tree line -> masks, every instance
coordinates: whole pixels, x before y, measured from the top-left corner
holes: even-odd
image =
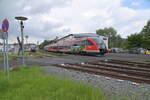
[[[150,20],[149,20],[146,25],[145,25],[141,31],[142,32],[132,34],[127,37],[127,39],[122,38],[118,33],[117,35],[117,31],[113,28],[112,27],[101,29],[96,30],[96,33],[99,35],[107,36],[109,38],[108,43],[109,41],[109,48],[116,47],[121,48],[128,49],[136,47],[142,47],[146,49],[150,50]]]

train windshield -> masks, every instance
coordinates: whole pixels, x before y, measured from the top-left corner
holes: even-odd
[[[97,37],[95,37],[93,38],[96,43],[96,44],[100,46],[100,48],[105,49],[106,47],[104,41]]]

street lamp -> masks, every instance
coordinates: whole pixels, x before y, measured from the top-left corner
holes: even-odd
[[[22,48],[22,62],[23,66],[25,66],[24,55],[24,37],[23,30],[24,28],[23,21],[26,21],[28,18],[20,16],[15,17],[15,19],[19,21],[20,21],[21,33],[22,42],[21,40]]]

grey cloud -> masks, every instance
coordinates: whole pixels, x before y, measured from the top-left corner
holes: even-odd
[[[29,9],[25,10],[25,12],[28,11],[27,13],[32,14],[36,14],[49,12],[52,8],[57,7],[61,7],[66,6],[66,5],[71,3],[71,0],[56,0],[58,1],[54,0],[44,0],[40,1],[36,0],[26,0],[25,2],[24,0],[23,6],[24,4],[23,8],[27,8]]]
[[[51,11],[51,9],[59,7],[63,7],[69,4],[72,0],[36,0],[0,0],[0,13],[1,11],[0,18],[0,25],[4,18],[7,18],[9,20],[10,24],[9,32],[10,34],[10,40],[15,40],[11,38],[13,38],[17,36],[20,36],[20,29],[18,21],[17,21],[13,18],[16,16],[25,16],[29,18],[29,20],[25,22],[25,26],[24,33],[32,37],[36,38],[44,38],[42,39],[49,37],[49,36],[54,37],[58,34],[54,34],[55,33],[57,33],[61,31],[60,28],[64,26],[63,25],[61,22],[53,23],[55,22],[46,22],[42,20],[39,20],[40,15],[47,13]],[[52,32],[53,34],[51,34]]]
[[[58,1],[54,0],[39,0],[41,1],[37,0],[1,0],[0,3],[0,8],[1,14],[0,19],[3,16],[8,16],[6,17],[18,15],[24,14],[22,15],[31,15],[44,13],[48,12],[53,8],[58,7],[62,7],[67,5],[71,3],[72,0],[56,0]]]
[[[39,20],[41,19],[37,20],[34,20],[38,18],[36,17],[32,17],[34,18],[31,18],[29,22],[26,22],[25,26],[25,30],[26,34],[30,34],[28,35],[36,37],[39,38],[41,38],[46,39],[44,38],[48,39],[47,38],[51,39],[60,34],[56,34],[58,33],[69,32],[70,30],[71,29],[66,29],[62,28],[64,27],[62,23],[58,22],[46,21],[46,22],[44,21]]]
[[[63,26],[63,24],[59,23],[47,22],[45,24],[44,22],[43,29],[42,31],[45,32],[48,30],[51,30],[59,28]]]
[[[69,28],[65,28],[61,31],[64,33],[68,33],[71,32],[71,29]]]

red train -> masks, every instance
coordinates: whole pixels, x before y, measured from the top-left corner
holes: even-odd
[[[59,52],[70,53],[86,54],[97,54],[95,55],[99,54],[104,55],[107,51],[106,45],[105,45],[104,41],[100,39],[101,38],[95,36],[89,37],[89,36],[74,38],[70,38],[70,35],[68,36],[58,40],[56,43],[50,44],[44,47],[46,48],[43,48],[47,51]]]

